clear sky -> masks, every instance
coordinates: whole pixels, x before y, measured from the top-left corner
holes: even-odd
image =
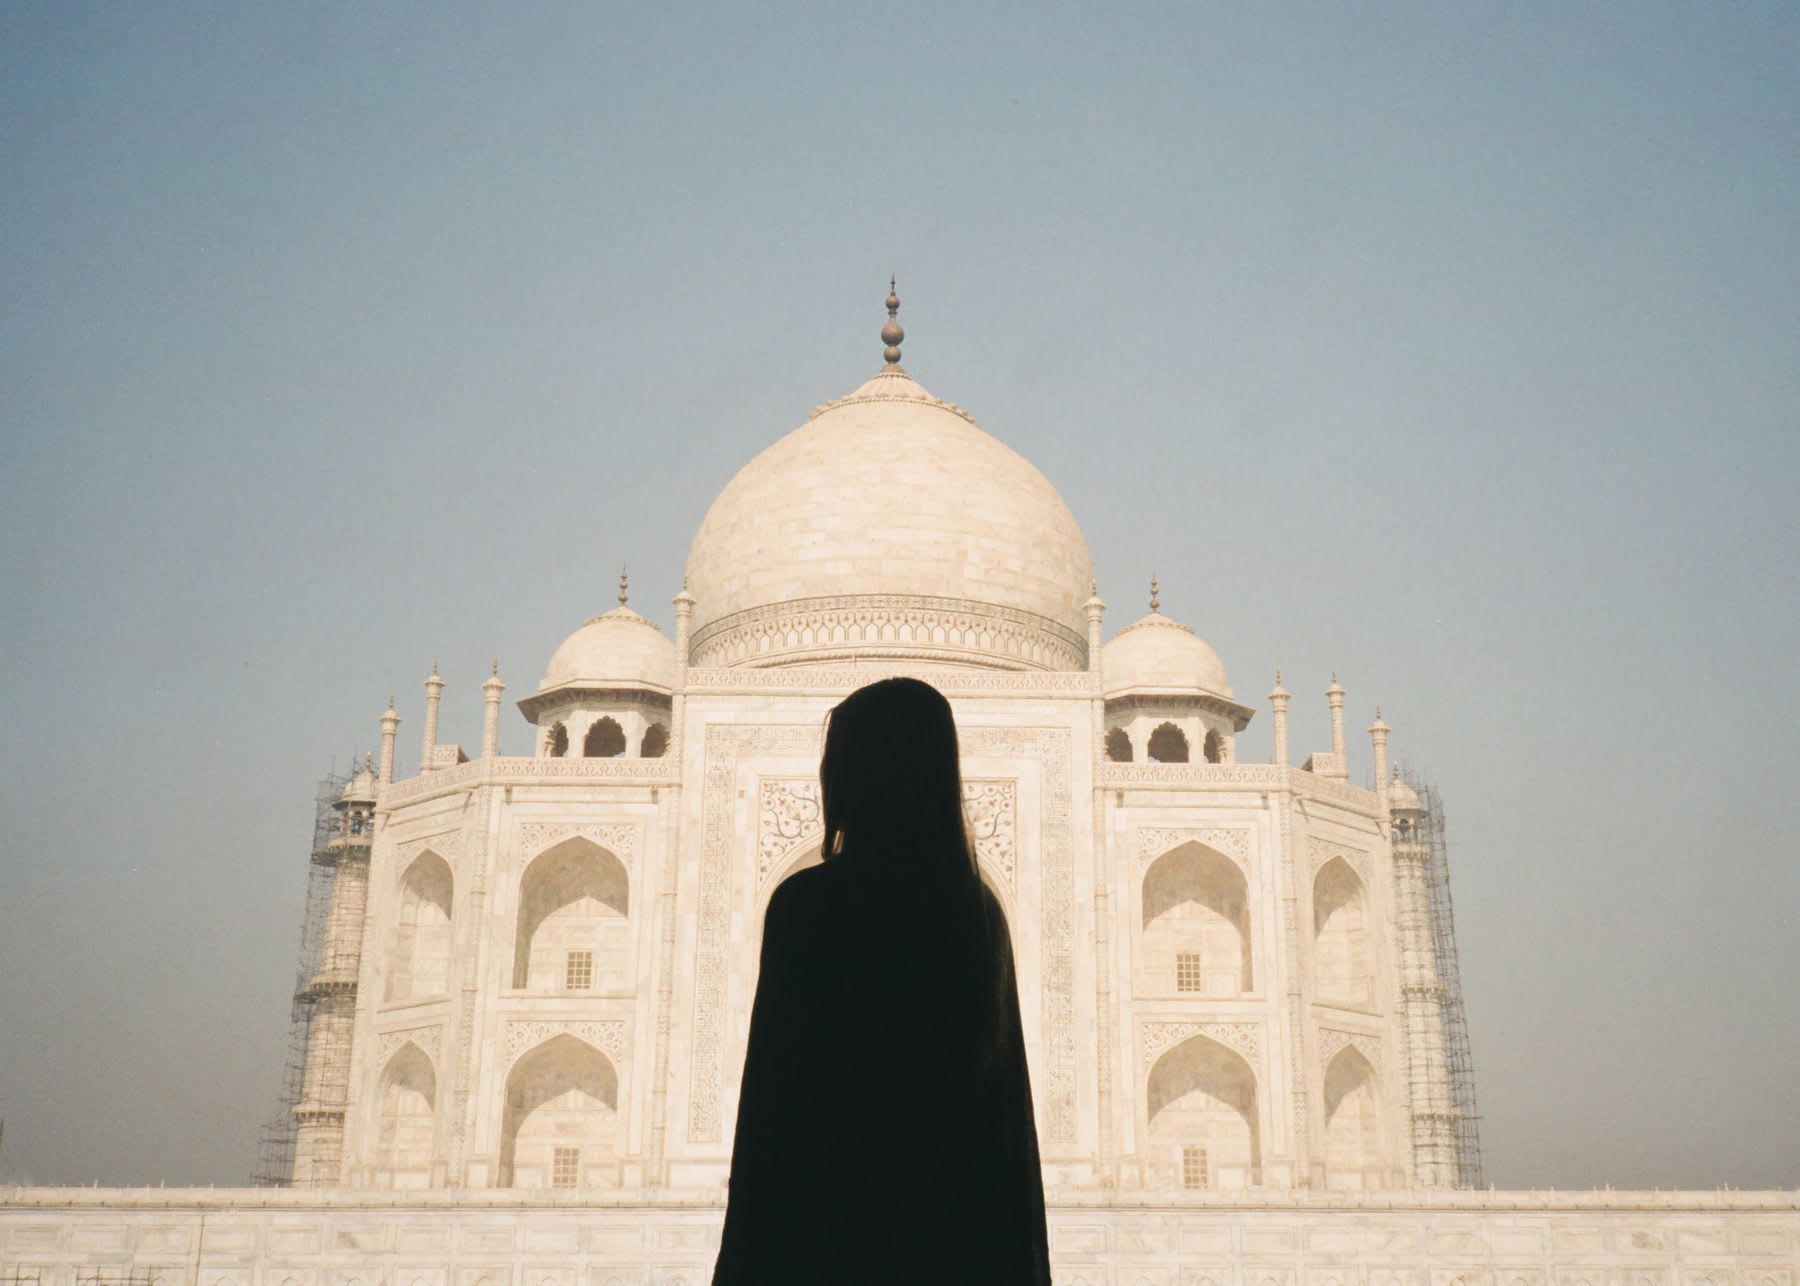
[[[610,603],[619,563],[665,630],[689,539],[712,496],[749,456],[876,368],[888,271],[899,270],[909,370],[1044,469],[1086,528],[1114,628],[1141,614],[1146,580],[1222,653],[1240,696],[1261,708],[1277,664],[1294,692],[1296,758],[1329,743],[1323,690],[1334,667],[1347,689],[1358,779],[1375,704],[1448,801],[1456,907],[1490,1178],[1500,1186],[1800,1185],[1800,717],[1797,369],[1800,23],[1793,5],[1299,6],[846,5],[842,7],[53,5],[0,10],[0,559],[5,791],[0,791],[0,1181],[235,1184],[248,1176],[283,1061],[314,779],[371,744],[389,691],[400,694],[410,773],[426,671],[443,662],[446,738],[479,744],[480,682],[495,654],[511,687],[502,749],[525,753],[529,729],[513,710],[563,636]],[[1268,757],[1266,709],[1241,741],[1242,758]]]

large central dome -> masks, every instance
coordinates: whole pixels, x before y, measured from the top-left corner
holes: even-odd
[[[1092,577],[1090,553],[1070,509],[1047,479],[1018,453],[977,427],[965,412],[933,397],[898,366],[897,338],[889,338],[889,365],[852,394],[816,410],[809,420],[755,457],[720,492],[697,531],[687,563],[687,588],[695,599],[691,653],[694,665],[790,665],[900,656],[928,663],[1014,669],[1079,669],[1087,663],[1085,610]]]

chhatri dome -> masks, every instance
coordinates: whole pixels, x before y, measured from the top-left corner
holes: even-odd
[[[1228,699],[1233,696],[1222,661],[1214,650],[1189,627],[1161,614],[1156,579],[1151,580],[1150,612],[1124,629],[1102,649],[1102,669],[1108,696],[1177,692],[1207,694]]]
[[[877,657],[986,668],[1072,670],[1086,667],[1086,601],[1092,574],[1090,553],[1074,516],[1054,486],[1022,455],[976,426],[965,410],[935,398],[900,367],[898,296],[889,294],[885,366],[854,392],[823,407],[744,466],[719,494],[696,532],[686,567],[686,586],[695,599],[690,663],[700,666],[809,664]]]
[[[674,689],[677,671],[675,646],[655,624],[627,606],[627,579],[621,574],[618,606],[601,615],[590,618],[557,648],[549,663],[538,693],[591,688],[647,688],[666,693]]]

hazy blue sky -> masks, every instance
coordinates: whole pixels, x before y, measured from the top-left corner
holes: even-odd
[[[1326,743],[1329,671],[1347,686],[1358,777],[1375,703],[1448,800],[1457,911],[1490,1177],[1498,1185],[1800,1185],[1800,663],[1796,307],[1800,294],[1800,22],[1792,5],[1112,6],[575,7],[54,5],[0,10],[0,511],[5,789],[0,794],[0,1180],[232,1184],[247,1176],[282,1066],[314,778],[370,744],[388,692],[400,693],[409,772],[427,670],[444,663],[447,738],[479,744],[480,680],[494,654],[511,686],[503,749],[529,748],[517,698],[630,562],[635,603],[667,627],[689,539],[709,500],[746,458],[876,368],[887,272],[899,269],[909,370],[1044,469],[1086,528],[1114,628],[1141,613],[1146,579],[1223,654],[1240,696],[1261,707],[1277,663],[1295,693],[1296,758]],[[1244,758],[1268,756],[1266,712],[1243,738]]]

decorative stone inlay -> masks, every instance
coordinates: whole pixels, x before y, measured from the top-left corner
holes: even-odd
[[[636,823],[597,824],[553,823],[521,823],[518,828],[519,850],[528,860],[556,843],[578,836],[591,840],[627,862],[631,859],[639,828]]]
[[[626,1026],[624,1021],[599,1020],[593,1021],[560,1021],[512,1020],[505,1024],[502,1043],[504,1064],[509,1067],[527,1051],[558,1035],[567,1034],[582,1040],[604,1053],[617,1065],[624,1059]]]
[[[1370,882],[1369,857],[1368,852],[1316,837],[1308,837],[1308,854],[1312,872],[1315,877],[1324,865],[1335,858],[1341,858],[1354,870],[1367,888]]]
[[[809,598],[746,609],[712,622],[696,633],[690,644],[690,664],[695,667],[764,666],[801,655],[850,659],[860,655],[904,656],[981,662],[1007,669],[1086,671],[1087,637],[1056,621],[1027,611],[973,600],[902,594],[859,594]]]
[[[1275,765],[1190,763],[1183,764],[1119,763],[1108,761],[1101,766],[1102,784],[1109,787],[1140,785],[1182,785],[1196,787],[1248,787],[1267,790],[1279,789],[1286,785],[1285,776]]]
[[[1371,1067],[1380,1067],[1379,1039],[1366,1034],[1321,1027],[1319,1033],[1320,1069],[1328,1068],[1333,1058],[1347,1046],[1355,1048],[1368,1062]]]
[[[1041,887],[1039,981],[1041,1001],[1040,1064],[1046,1068],[1042,1135],[1055,1143],[1070,1144],[1076,1137],[1075,1007],[1075,944],[1077,929],[1075,910],[1074,843],[1070,773],[1073,733],[1067,729],[964,727],[958,741],[963,760],[982,757],[1034,758],[1039,768],[1038,867]]]
[[[810,778],[767,778],[760,780],[757,861],[757,888],[761,888],[789,855],[802,846],[823,839],[822,806],[818,781]],[[964,809],[977,858],[1009,887],[1015,887],[1016,782],[1002,780],[966,779],[963,784]]]
[[[1142,1035],[1146,1068],[1164,1051],[1196,1035],[1201,1035],[1225,1045],[1244,1056],[1260,1079],[1260,1031],[1257,1023],[1189,1022],[1150,1021],[1143,1024]]]
[[[739,759],[746,756],[817,756],[821,731],[813,725],[711,725],[705,730],[702,757],[702,822],[693,1058],[690,1076],[688,1140],[715,1143],[721,1138],[722,1063],[730,916],[730,878]],[[1039,763],[1042,897],[1039,972],[1042,1003],[1041,1064],[1045,1067],[1043,1137],[1062,1144],[1075,1138],[1074,908],[1073,833],[1069,778],[1071,732],[1062,728],[963,728],[959,746],[964,757],[1028,757]],[[990,840],[1011,839],[1015,828],[996,825]],[[758,863],[763,859],[759,834]]]
[[[374,1062],[378,1072],[383,1072],[392,1058],[404,1044],[411,1043],[419,1047],[432,1063],[435,1071],[441,1060],[444,1025],[440,1023],[431,1025],[383,1032],[377,1037]]]
[[[393,871],[403,874],[411,862],[427,849],[434,852],[454,866],[462,847],[462,837],[459,831],[445,831],[428,836],[409,840],[396,845]]]
[[[687,673],[687,691],[713,693],[768,690],[847,693],[881,678],[913,674],[915,668],[893,661],[894,651],[883,649],[886,662],[873,660],[839,665],[782,666],[769,668],[735,667],[691,667]],[[1037,695],[1072,694],[1091,697],[1094,683],[1091,671],[1063,671],[956,670],[930,674],[929,681],[947,696],[1021,692]]]
[[[692,1142],[717,1142],[721,1135],[720,1106],[723,1078],[722,1062],[730,922],[730,881],[738,759],[743,756],[818,756],[821,731],[816,725],[713,725],[704,729],[701,768],[701,841],[694,997],[694,1029],[690,1075],[688,1137]]]
[[[1251,830],[1247,828],[1148,828],[1138,831],[1138,856],[1140,862],[1147,862],[1187,842],[1195,842],[1226,855],[1248,872],[1250,857]]]

